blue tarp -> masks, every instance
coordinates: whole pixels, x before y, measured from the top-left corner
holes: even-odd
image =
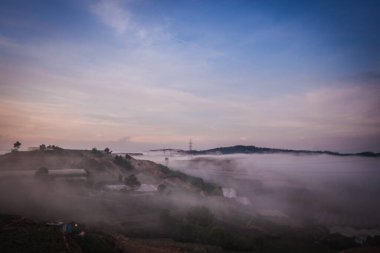
[[[66,233],[72,233],[72,225],[73,224],[70,223],[66,224]]]

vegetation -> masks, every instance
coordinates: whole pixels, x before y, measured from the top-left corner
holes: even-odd
[[[107,146],[104,150],[105,153],[107,154],[111,154],[112,152]]]
[[[299,154],[323,154],[339,156],[358,156],[375,157],[379,157],[380,153],[367,152],[355,153],[356,154],[350,153],[346,154],[337,152],[329,151],[323,150],[325,151],[299,150],[285,149],[269,148],[252,146],[236,145],[237,146],[222,147],[206,150],[200,150],[182,151],[182,153],[197,155],[208,154],[236,154],[240,153],[245,154],[271,154],[276,153]]]
[[[110,239],[107,238],[107,236],[94,232],[89,232],[91,233],[87,233],[84,237],[76,237],[75,240],[77,243],[81,248],[84,253],[117,253],[118,251],[115,246]]]
[[[358,156],[373,157],[380,157],[380,153],[376,153],[367,151],[368,152],[363,152],[355,154]]]
[[[14,143],[14,148],[18,150],[21,146],[21,143],[18,141]]]
[[[60,147],[55,145],[50,145],[46,146],[45,144],[41,144],[39,147],[39,150],[42,151],[61,151],[64,149]]]
[[[0,214],[0,253],[13,253],[17,252],[32,253],[38,252],[39,253],[75,252],[94,253],[118,253],[116,247],[108,237],[100,233],[92,231],[87,232],[84,237],[68,237],[68,247],[66,247],[60,228],[53,226],[48,226],[42,223],[37,223],[18,216]]]
[[[138,188],[141,184],[138,180],[136,176],[133,174],[128,177],[124,179],[124,181],[125,185],[130,186],[132,188]]]
[[[67,252],[62,236],[61,231],[55,227],[50,227],[43,224],[40,224],[29,221],[17,216],[4,215],[0,215],[0,252],[5,253],[23,252],[28,253],[37,252],[44,253],[63,252]]]
[[[209,194],[220,195],[222,195],[222,191],[220,186],[216,184],[208,182],[205,182],[202,178],[188,175],[179,171],[169,169],[168,167],[162,165],[158,165],[161,172],[166,176],[163,177],[170,178],[178,178],[183,181],[189,183],[194,186]]]
[[[214,215],[205,207],[194,207],[187,212],[184,217],[173,215],[167,210],[161,213],[161,218],[173,239],[182,242],[188,242],[206,244],[220,246],[225,249],[232,250],[260,250],[261,248],[259,243],[254,243],[259,240],[259,239],[250,234],[245,231],[234,231],[226,227],[215,219]]]
[[[94,147],[93,149],[92,147],[91,153],[95,155],[97,157],[102,157],[103,153],[102,152],[98,150]]]
[[[17,141],[13,144],[13,147],[12,152],[17,152],[21,146],[22,145],[21,142]]]
[[[352,238],[348,238],[334,234],[321,237],[319,228],[288,229],[284,232],[270,235],[236,226],[228,225],[217,219],[210,210],[202,206],[196,206],[181,214],[166,210],[161,212],[162,227],[165,233],[160,233],[167,238],[171,238],[180,243],[170,243],[179,248],[186,247],[185,252],[228,252],[258,252],[262,253],[289,252],[335,253],[351,247],[357,247]],[[6,215],[0,215],[0,236],[0,252],[4,253],[19,252],[39,252],[43,253],[54,252],[114,253],[119,252],[151,252],[147,249],[153,249],[162,250],[156,252],[165,252],[163,246],[170,240],[160,240],[152,234],[152,238],[156,238],[150,248],[139,247],[140,251],[135,247],[131,247],[130,250],[120,251],[120,245],[114,236],[105,231],[99,231],[88,228],[84,237],[78,236],[67,237],[68,247],[66,247],[59,227],[48,226],[44,223],[39,223],[16,216]],[[367,246],[379,245],[379,237],[370,237]],[[217,247],[209,247],[210,251],[204,249],[202,245],[212,245]],[[123,241],[129,245],[137,240],[131,238],[133,242]],[[135,242],[132,246],[138,246]],[[146,242],[142,239],[141,244]],[[166,249],[173,249],[172,246]]]
[[[337,247],[332,248],[327,244],[322,241],[316,243],[313,235],[306,234],[302,231],[293,230],[289,228],[286,233],[275,235],[264,234],[257,231],[239,226],[228,225],[219,220],[205,207],[194,207],[184,215],[173,214],[168,210],[161,211],[161,220],[168,235],[175,240],[181,242],[197,243],[218,246],[226,250],[231,251],[258,252],[263,253],[286,252],[319,252],[328,253],[343,249],[347,246],[351,246],[353,244],[342,244]]]
[[[133,167],[128,159],[124,158],[120,155],[116,155],[114,159],[114,163],[124,168],[125,169],[130,171],[133,170]]]

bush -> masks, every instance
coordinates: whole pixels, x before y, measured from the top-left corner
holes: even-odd
[[[102,156],[102,152],[96,149],[97,148],[92,148],[91,153],[95,155],[97,157],[101,157]]]
[[[207,193],[217,195],[222,195],[222,192],[221,187],[216,184],[205,182],[202,178],[188,175],[179,171],[172,170],[165,166],[159,164],[159,168],[166,178],[174,177],[179,179],[185,182],[187,182]]]
[[[64,149],[60,147],[55,145],[48,145],[46,148],[46,150],[55,151],[61,151]]]
[[[114,159],[114,163],[128,170],[133,170],[133,166],[131,165],[130,161],[126,159],[121,156],[117,155]]]
[[[133,173],[132,175],[126,178],[125,179],[124,181],[125,185],[129,186],[133,188],[136,188],[140,186],[141,184],[138,180],[136,176]]]
[[[77,237],[75,241],[76,241],[83,251],[85,253],[114,253],[118,252],[114,244],[104,236],[94,233],[89,233],[82,237]]]

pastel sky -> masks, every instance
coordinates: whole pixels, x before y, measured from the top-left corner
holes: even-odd
[[[113,151],[142,151],[159,147],[186,148],[191,137],[195,149],[200,149],[239,144],[285,148],[329,150],[351,152],[370,150],[380,152],[380,1],[311,1],[175,0],[101,0],[97,1],[83,0],[0,0],[0,150],[9,150],[17,139],[23,143],[23,148],[44,143],[70,148],[110,147]]]

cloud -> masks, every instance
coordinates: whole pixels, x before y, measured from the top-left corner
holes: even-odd
[[[116,0],[99,0],[95,4],[91,5],[90,10],[106,25],[114,29],[117,34],[123,34],[127,29],[131,28],[132,24],[131,19],[131,13],[123,7],[122,1]]]
[[[222,65],[238,55],[225,56],[224,50],[194,41],[177,42],[171,32],[162,24],[138,24],[123,1],[97,1],[89,8],[97,17],[120,36],[116,36],[120,43],[108,43],[107,38],[79,43],[74,37],[63,40],[46,39],[37,42],[19,43],[11,38],[0,36],[0,47],[5,49],[10,60],[4,59],[0,63],[0,133],[12,137],[18,137],[39,143],[46,139],[77,146],[84,143],[91,148],[91,143],[108,143],[121,148],[138,143],[146,146],[186,144],[190,136],[199,147],[242,142],[265,146],[304,147],[311,143],[319,142],[321,148],[328,148],[330,144],[324,146],[321,140],[362,138],[368,143],[371,138],[379,136],[379,89],[374,86],[363,86],[360,81],[344,86],[339,86],[334,83],[316,87],[308,86],[304,92],[289,94],[278,92],[279,84],[290,80],[276,76],[273,80],[276,90],[267,89],[268,79],[253,76],[244,72],[240,75],[229,65]],[[270,92],[270,96],[262,97],[247,86],[257,86]],[[378,79],[378,73],[369,75],[369,79]],[[124,141],[116,141],[122,136],[130,136]],[[123,43],[132,39],[135,43]],[[245,68],[238,64],[235,68]],[[253,67],[248,72],[256,71]]]
[[[354,82],[364,82],[370,84],[376,85],[380,85],[380,71],[374,70],[370,71],[362,72],[356,75],[352,76],[349,77],[349,81]]]
[[[331,144],[331,138],[335,138],[338,142],[360,136],[371,146],[371,141],[380,135],[380,118],[378,114],[380,90],[373,86],[364,88],[356,86],[336,87],[322,87],[296,94],[275,96],[269,99],[249,94],[233,97],[223,94],[208,96],[180,90],[172,87],[159,87],[150,85],[143,79],[129,83],[123,76],[113,77],[113,72],[89,73],[81,77],[63,78],[56,77],[39,80],[38,96],[34,99],[33,90],[27,88],[32,94],[20,97],[20,92],[6,92],[15,95],[2,97],[0,116],[7,125],[0,125],[1,132],[33,140],[61,137],[69,145],[80,140],[84,143],[102,143],[121,148],[141,144],[147,148],[157,145],[176,145],[186,142],[191,136],[200,148],[205,145],[234,144],[240,141],[264,146],[301,147],[310,147],[308,143],[318,143],[317,148],[339,147],[338,143]],[[56,100],[51,100],[49,84],[54,84],[54,91],[63,95]],[[35,79],[33,76],[23,75],[17,83]],[[67,83],[75,85],[67,89]],[[325,146],[322,140],[330,143]],[[103,140],[117,140],[112,142],[107,142]],[[124,139],[119,136],[129,136]]]
[[[364,85],[360,82],[343,86],[333,84],[310,88],[306,91],[290,94],[276,94],[269,97],[265,97],[228,86],[232,79],[221,80],[227,84],[219,88],[220,78],[203,62],[208,53],[190,55],[191,50],[183,54],[175,47],[164,47],[157,51],[148,45],[139,50],[125,53],[122,49],[117,49],[110,61],[81,63],[83,46],[75,46],[69,42],[48,41],[43,43],[26,45],[16,44],[18,54],[31,58],[35,64],[0,64],[0,71],[2,78],[0,85],[0,115],[1,119],[0,132],[16,138],[20,136],[31,141],[45,139],[62,138],[69,145],[80,140],[84,143],[104,143],[104,140],[116,140],[122,136],[130,136],[131,142],[149,145],[176,145],[182,142],[186,143],[191,136],[199,147],[216,145],[235,144],[240,141],[265,146],[279,146],[293,148],[309,147],[307,143],[320,143],[317,148],[327,148],[332,145],[324,145],[322,139],[326,142],[334,138],[339,142],[345,139],[362,137],[369,144],[379,136],[380,123],[379,106],[380,89],[373,85]],[[89,51],[96,51],[97,47],[93,45]],[[77,66],[73,62],[81,62]]]
[[[7,37],[0,34],[0,48],[3,47],[7,49],[16,49],[18,48],[18,44],[11,39]]]
[[[130,1],[112,0],[99,0],[90,6],[89,9],[102,23],[114,30],[125,46],[125,49],[130,50],[132,46],[134,50],[152,50],[153,48],[157,49],[157,46],[162,47],[166,45],[168,48],[173,46],[177,42],[178,42],[174,35],[168,29],[169,24],[165,19],[161,19],[161,22],[145,23],[138,22],[136,18],[133,18],[132,5]]]

